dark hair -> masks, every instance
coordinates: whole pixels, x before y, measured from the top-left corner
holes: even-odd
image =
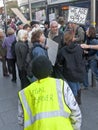
[[[49,21],[45,21],[44,24],[44,25],[48,25],[49,28],[50,22]]]
[[[40,80],[41,79],[45,78],[51,75],[52,71],[52,66],[51,62],[46,56],[42,55],[35,57],[32,62],[32,71],[35,77]]]
[[[66,33],[64,35],[64,41],[68,46],[72,41],[73,37],[73,33],[70,31],[66,31]]]
[[[36,42],[40,42],[39,41],[40,36],[44,33],[40,30],[35,30],[37,31],[32,32],[31,41],[32,43]]]
[[[39,21],[33,20],[30,22],[30,26],[32,27],[36,24],[39,24]]]
[[[28,24],[25,24],[23,27],[23,29],[27,29],[29,27],[30,28],[32,27]]]
[[[58,22],[59,24],[64,25],[65,23],[64,18],[63,17],[59,17]]]
[[[96,36],[96,31],[95,27],[91,26],[89,28],[89,35],[91,38],[95,38]]]

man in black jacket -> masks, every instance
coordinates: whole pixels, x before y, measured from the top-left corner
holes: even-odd
[[[63,39],[64,35],[63,32],[60,32],[58,27],[58,23],[56,21],[52,21],[50,24],[50,30],[48,35],[48,39],[49,38],[58,43],[59,45],[59,49],[61,49],[64,45],[64,37]]]
[[[64,36],[63,32],[60,32],[59,30],[57,21],[52,21],[50,24],[50,30],[48,35],[48,39],[49,38],[58,43],[59,44],[58,49],[58,53],[60,50],[64,45]],[[56,58],[56,62],[54,66],[53,67],[53,71],[52,76],[56,78],[63,78],[63,77],[59,69],[58,68],[57,64],[57,60]]]

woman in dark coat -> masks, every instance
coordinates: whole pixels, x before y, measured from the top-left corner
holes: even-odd
[[[29,85],[29,82],[27,78],[27,74],[25,68],[25,62],[29,47],[28,48],[27,34],[28,34],[26,30],[20,30],[18,33],[18,41],[15,46],[16,58],[17,65],[19,74],[19,76],[21,83],[21,89],[22,89]]]
[[[59,51],[58,58],[57,57],[59,67],[62,67],[62,73],[64,77],[67,81],[72,90],[75,97],[79,104],[81,103],[80,100],[80,82],[83,82],[85,74],[85,64],[83,58],[83,51],[80,46],[79,44],[72,42],[73,38],[73,34],[69,31],[67,31],[64,36],[65,46]]]

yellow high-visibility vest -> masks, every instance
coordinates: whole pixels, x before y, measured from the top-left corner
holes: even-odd
[[[43,79],[39,81],[37,81],[33,83],[24,89],[19,92],[19,97],[23,107],[24,115],[24,130],[73,130],[70,119],[69,118],[71,112],[70,110],[64,101],[63,90],[63,81],[59,79],[56,79],[48,77],[48,78]]]

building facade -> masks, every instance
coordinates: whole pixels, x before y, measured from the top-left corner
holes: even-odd
[[[29,18],[26,19],[30,19],[30,15],[29,13],[31,13],[32,20],[33,19],[40,20],[40,21],[45,19],[46,17],[46,11],[45,13],[46,7],[46,0],[18,0],[18,5],[23,14],[27,17],[29,16]]]
[[[68,14],[69,5],[70,6],[75,6],[84,8],[88,8],[87,23],[88,21],[91,22],[91,0],[80,0],[82,1],[78,0],[18,0],[18,4],[21,10],[25,15],[29,16],[31,12],[32,19],[41,20],[39,21],[44,20],[46,19],[50,21],[53,19],[58,19],[59,16],[63,16],[67,22]],[[96,0],[96,14],[97,14],[98,10],[97,8],[98,6],[98,0]],[[98,20],[97,15],[96,16],[96,26],[98,26]]]

